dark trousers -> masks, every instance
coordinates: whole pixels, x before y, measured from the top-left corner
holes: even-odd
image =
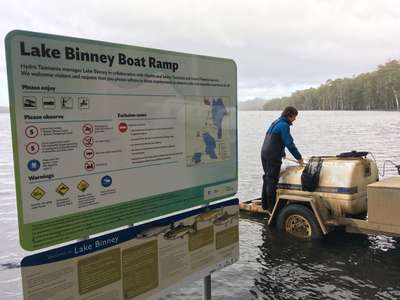
[[[276,201],[276,191],[279,178],[281,164],[281,160],[267,160],[262,158],[262,163],[264,171],[263,179],[262,198],[262,205],[263,209],[267,209],[272,211]]]

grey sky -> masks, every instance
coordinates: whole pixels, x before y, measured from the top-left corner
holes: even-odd
[[[319,85],[329,78],[343,77],[373,70],[377,65],[400,56],[400,2],[395,0],[305,0],[283,1],[256,0],[240,1],[213,1],[209,0],[193,1],[82,1],[13,1],[3,1],[0,16],[0,28],[2,39],[12,29],[19,29],[92,39],[206,55],[233,58],[238,66],[238,92],[240,101],[258,97],[268,98],[287,95],[295,90]],[[8,105],[8,98],[4,46],[4,40],[0,47],[2,54],[0,62],[0,105]]]

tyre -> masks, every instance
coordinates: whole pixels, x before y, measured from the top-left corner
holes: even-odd
[[[297,204],[291,204],[284,207],[279,214],[277,220],[277,227],[278,231],[282,232],[289,235],[299,239],[310,240],[317,240],[322,238],[322,232],[320,228],[319,224],[315,216],[311,210],[305,206]]]

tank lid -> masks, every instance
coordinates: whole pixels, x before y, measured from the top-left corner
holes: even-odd
[[[339,157],[363,157],[367,156],[369,152],[365,151],[358,151],[352,150],[354,151],[340,153],[340,154],[336,156]]]

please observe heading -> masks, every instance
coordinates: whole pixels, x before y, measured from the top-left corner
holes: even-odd
[[[149,56],[148,58],[142,57],[130,57],[123,53],[118,53],[118,55],[99,54],[94,52],[86,52],[77,47],[73,47],[65,46],[63,50],[47,47],[45,43],[41,43],[40,46],[33,46],[27,47],[24,41],[20,41],[20,55],[25,56],[40,57],[44,58],[57,59],[65,58],[66,60],[70,60],[92,62],[107,64],[111,68],[116,61],[120,65],[124,65],[138,67],[143,67],[172,70],[174,72],[178,70],[179,66],[178,62],[164,61],[158,60],[157,58]]]

